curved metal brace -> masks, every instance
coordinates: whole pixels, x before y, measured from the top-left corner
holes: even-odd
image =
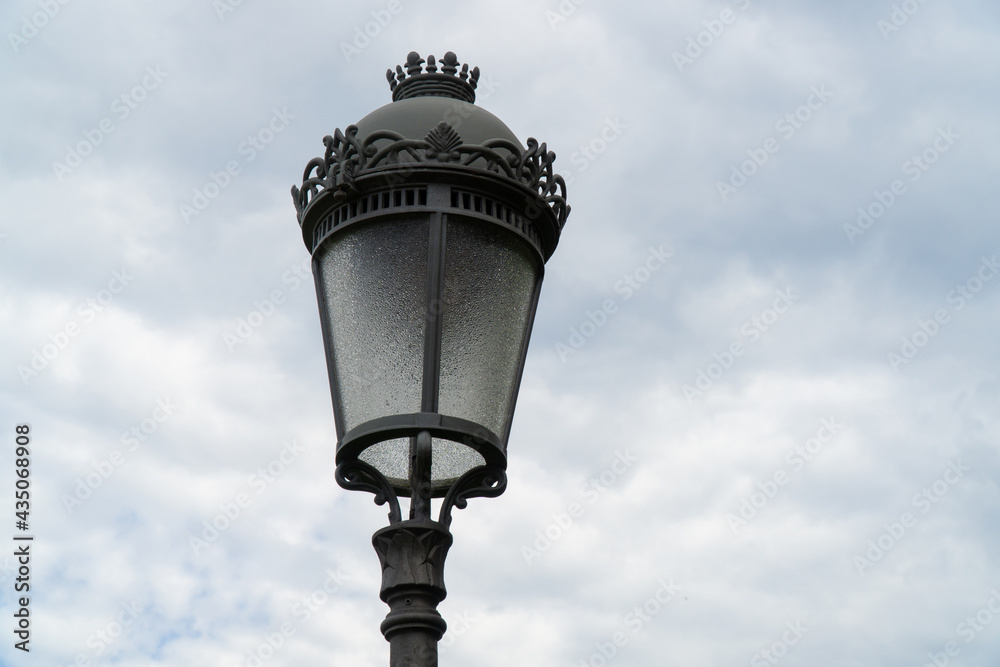
[[[530,137],[527,141],[528,148],[520,157],[517,167],[518,177],[527,185],[543,197],[549,193],[550,183],[553,177],[553,164],[555,157],[554,152],[548,151],[545,143],[539,144],[535,138]]]
[[[293,198],[297,213],[301,214],[308,205],[317,192],[320,185],[323,185],[327,175],[327,162],[322,158],[317,157],[308,162],[304,171],[301,190],[293,186],[292,192]],[[317,172],[315,176],[311,175],[313,171]]]
[[[328,171],[328,161],[323,158],[316,157],[309,161],[307,164],[303,174],[303,182],[307,182],[312,179],[321,180],[327,177]],[[311,173],[315,170],[316,172],[315,176]]]
[[[382,147],[391,146],[401,141],[407,141],[406,137],[396,132],[389,130],[377,130],[366,136],[361,144],[359,153],[362,158],[360,166],[362,170],[376,166],[379,160],[373,160],[373,157],[382,150],[377,144],[383,141],[389,141],[390,143]]]
[[[472,166],[475,161],[479,159],[483,159],[487,161],[487,165],[486,170],[496,173],[501,173],[506,176],[513,179],[516,177],[508,162],[507,158],[491,148],[478,145],[462,145],[456,151],[467,156],[461,163],[465,166]]]
[[[448,528],[452,522],[451,513],[452,506],[459,509],[466,509],[468,498],[479,497],[496,497],[502,494],[506,488],[507,478],[505,471],[501,468],[488,466],[480,466],[465,473],[450,488],[443,500],[439,516],[439,522]]]
[[[546,203],[550,206],[556,215],[560,230],[564,227],[566,220],[571,209],[570,205],[567,205],[564,197],[550,196],[545,198]]]
[[[556,215],[561,230],[564,226],[567,218],[571,209],[566,200],[567,194],[566,183],[561,175],[555,174],[551,183],[550,194],[544,197],[546,202],[551,206]]]
[[[393,141],[407,140],[405,136],[397,132],[390,130],[385,129],[381,130],[377,130],[370,133],[364,138],[364,146],[366,149],[375,142],[384,139],[389,139]]]
[[[357,152],[362,152],[362,146],[360,141],[357,137],[359,130],[358,125],[353,124],[346,127],[343,136],[343,141]]]
[[[390,504],[388,517],[391,525],[402,521],[402,517],[398,499],[387,479],[374,467],[360,460],[350,460],[342,463],[337,466],[335,474],[336,480],[341,487],[350,490],[358,490],[370,492],[375,494],[374,502],[378,505]]]
[[[519,146],[507,139],[498,138],[496,139],[491,139],[483,142],[482,146],[493,150],[500,149],[507,150],[512,156],[516,156],[519,158],[522,152]]]
[[[379,163],[387,159],[390,154],[397,154],[405,150],[413,154],[412,149],[424,149],[428,146],[424,140],[401,139],[379,149],[373,154],[369,156],[365,168],[373,168],[379,166]]]

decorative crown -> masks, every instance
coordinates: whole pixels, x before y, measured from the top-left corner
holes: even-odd
[[[471,103],[475,102],[475,92],[480,74],[478,66],[469,71],[469,64],[460,64],[455,53],[448,51],[440,61],[441,66],[439,72],[438,63],[433,55],[428,55],[426,62],[416,51],[408,53],[405,67],[397,66],[395,72],[391,69],[387,69],[386,76],[389,83],[393,101],[422,96],[437,96],[450,97]]]

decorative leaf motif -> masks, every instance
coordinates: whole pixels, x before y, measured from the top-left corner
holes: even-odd
[[[428,145],[426,151],[428,159],[436,159],[442,161],[453,161],[458,159],[457,148],[463,144],[461,137],[447,122],[442,121],[428,133],[425,139]]]

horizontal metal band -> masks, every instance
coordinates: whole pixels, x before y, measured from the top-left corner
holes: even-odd
[[[326,239],[355,223],[380,219],[400,218],[424,212],[440,212],[452,215],[463,215],[494,223],[519,235],[532,246],[544,262],[554,252],[559,236],[558,225],[551,211],[542,199],[527,189],[488,173],[469,174],[467,170],[440,167],[412,173],[402,170],[380,170],[356,181],[354,189],[349,193],[327,190],[320,193],[312,202],[302,221],[303,239],[310,253],[315,253]],[[432,204],[429,189],[446,188],[437,205]]]
[[[346,432],[337,445],[336,464],[349,460],[356,460],[364,450],[373,445],[388,440],[415,436],[421,431],[427,431],[434,437],[448,440],[466,445],[481,454],[488,466],[506,470],[506,454],[502,441],[495,433],[475,422],[436,413],[422,412],[387,416],[365,422]]]
[[[316,225],[312,230],[312,242],[309,250],[313,254],[324,240],[338,228],[356,219],[367,219],[386,215],[386,209],[401,209],[392,212],[397,215],[416,210],[427,210],[427,186],[420,187],[387,189],[367,194],[331,207],[328,212]]]

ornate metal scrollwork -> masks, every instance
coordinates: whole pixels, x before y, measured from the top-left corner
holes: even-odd
[[[380,506],[388,503],[390,509],[388,516],[390,524],[395,524],[403,520],[398,499],[387,479],[374,467],[360,460],[349,460],[341,463],[337,466],[335,474],[336,480],[341,487],[350,490],[358,490],[365,491],[375,494],[374,502]]]
[[[330,189],[342,191],[345,197],[353,191],[354,174],[358,169],[359,157],[362,153],[360,144],[357,138],[357,127],[353,125],[348,127],[345,134],[338,128],[333,136],[327,135],[323,140],[326,150],[323,158],[316,157],[308,162],[303,174],[302,189],[292,186],[292,193],[297,212],[300,220],[306,205],[323,190]]]
[[[452,507],[465,510],[469,498],[478,497],[496,497],[502,494],[506,488],[507,478],[505,471],[499,468],[487,466],[480,466],[465,473],[453,484],[444,497],[439,516],[439,522],[447,527],[452,523],[451,513]]]
[[[306,165],[301,188],[293,185],[291,191],[300,223],[310,203],[324,190],[333,190],[336,197],[348,198],[357,192],[354,186],[355,178],[379,170],[403,168],[422,163],[451,163],[504,176],[520,183],[535,192],[553,211],[560,227],[564,226],[570,208],[566,203],[566,184],[564,179],[553,171],[555,153],[547,150],[546,144],[529,137],[525,151],[510,141],[499,139],[488,141],[481,145],[463,143],[459,134],[446,122],[442,121],[421,140],[407,139],[396,133],[385,130],[371,133],[360,142],[357,137],[358,128],[354,125],[325,138],[326,151],[323,158],[316,157]]]
[[[554,173],[553,166],[556,156],[554,152],[548,151],[545,143],[539,144],[536,139],[530,137],[527,141],[528,148],[520,157],[517,164],[518,178],[536,192],[555,212],[561,230],[571,209],[566,203],[566,183],[562,176]]]

